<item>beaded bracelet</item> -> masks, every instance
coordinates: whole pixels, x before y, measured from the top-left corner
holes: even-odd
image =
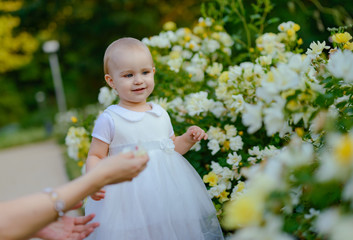
[[[48,187],[43,190],[43,192],[49,194],[54,203],[54,208],[57,212],[60,218],[61,217],[64,215],[65,202],[63,200],[59,199],[59,197],[58,193],[53,190],[52,188]]]

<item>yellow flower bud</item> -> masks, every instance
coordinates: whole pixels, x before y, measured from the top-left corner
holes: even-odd
[[[219,40],[220,38],[220,37],[219,33],[215,33],[217,32],[213,33],[212,33],[211,37],[216,40]]]
[[[164,22],[163,29],[167,31],[172,31],[176,29],[176,23],[172,22],[173,21],[169,21],[165,23]]]
[[[300,106],[295,100],[290,100],[287,104],[287,109],[291,110],[289,111],[294,111],[299,110]]]
[[[223,31],[223,29],[224,31],[223,26],[219,25],[217,25],[214,27],[216,31]]]
[[[294,24],[293,29],[295,32],[296,32],[300,30],[300,26],[298,24]]]
[[[297,41],[298,46],[299,45],[302,45],[303,43],[302,37],[301,39],[300,37]]]
[[[337,43],[347,43],[350,39],[351,41],[352,37],[348,32],[343,32],[345,33],[339,33],[335,34],[332,36],[332,40]]]
[[[353,140],[348,134],[344,134],[339,140],[339,143],[337,143],[333,150],[334,155],[336,160],[342,165],[346,165],[344,166],[351,165],[353,158]]]
[[[73,116],[72,115],[71,120],[73,123],[77,123],[78,120],[77,117]]]
[[[288,31],[287,29],[287,35],[291,37],[292,36],[296,33],[295,32],[293,29],[289,29]]]
[[[189,35],[185,35],[184,38],[185,41],[187,42],[191,40],[191,37]]]
[[[303,128],[297,127],[299,128],[295,128],[295,131],[299,137],[303,137],[304,136],[304,132]]]

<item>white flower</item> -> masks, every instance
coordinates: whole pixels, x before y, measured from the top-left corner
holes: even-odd
[[[327,65],[327,69],[329,70],[331,74],[337,78],[341,78],[346,82],[352,84],[353,82],[353,55],[352,51],[344,50],[346,51],[344,51],[339,50],[334,53],[330,55],[330,58]]]
[[[167,104],[169,110],[170,109],[177,111],[179,113],[186,111],[184,108],[184,103],[181,97],[177,97]]]
[[[170,48],[171,46],[170,39],[169,39],[167,34],[165,34],[161,33],[160,35],[152,36],[148,41],[146,40],[144,41],[146,45],[153,46],[151,47],[166,48]]]
[[[211,139],[208,143],[207,145],[208,149],[212,151],[211,154],[214,155],[220,150],[220,147],[218,141],[215,139]]]
[[[117,97],[115,93],[114,89],[110,89],[107,87],[103,87],[101,88],[99,93],[98,98],[99,103],[105,106],[105,107],[111,105],[114,100],[116,100]]]
[[[292,89],[297,87],[300,81],[299,75],[294,71],[287,66],[289,65],[280,63],[277,68],[272,67],[271,70],[273,74],[274,78],[274,82],[276,86],[279,90],[283,90]]]
[[[237,95],[232,95],[232,97],[234,100],[230,106],[228,107],[233,110],[234,108],[234,112],[237,113],[235,114],[243,112],[244,108],[244,104],[245,104],[242,93]]]
[[[191,116],[198,115],[201,113],[206,112],[209,110],[212,105],[212,102],[208,99],[207,98],[208,93],[206,92],[201,91],[201,92],[190,94],[189,95],[185,97],[185,105],[189,115]]]
[[[285,22],[281,23],[278,27],[278,30],[282,32],[286,32],[286,31],[291,29],[293,28],[295,23],[292,21],[287,21],[289,22]]]
[[[213,114],[218,118],[219,118],[225,113],[227,109],[224,107],[223,103],[218,101],[215,101],[212,99],[210,100],[211,104],[209,111]]]
[[[316,55],[320,55],[324,49],[328,49],[331,47],[327,46],[326,47],[326,43],[324,40],[321,44],[318,40],[317,43],[313,42],[310,45],[310,49],[307,50],[306,54]]]
[[[230,125],[228,124],[224,126],[224,128],[226,131],[226,137],[229,139],[236,136],[237,134],[237,130],[235,126],[234,125]]]
[[[224,46],[229,47],[231,47],[234,43],[234,42],[228,33],[224,32],[219,32],[220,40]]]
[[[198,151],[201,150],[201,146],[200,142],[196,142],[192,147],[190,150]]]
[[[262,110],[263,104],[260,102],[258,102],[257,105],[253,105],[245,103],[245,108],[244,112],[242,116],[242,123],[246,126],[248,127],[248,133],[253,133],[260,129],[262,125]]]
[[[223,170],[222,166],[217,162],[211,161],[211,168],[214,173],[218,175],[222,175],[221,174]]]
[[[223,48],[220,50],[229,56],[231,56],[232,52],[231,48]]]
[[[323,211],[325,212],[320,213],[314,225],[317,231],[322,234],[327,234],[332,231],[338,222],[340,217],[337,209],[330,208],[330,209]]]
[[[220,48],[220,43],[218,41],[211,39],[207,38],[203,40],[202,47],[201,47],[204,52],[208,53],[212,53],[216,51],[216,50]]]
[[[192,52],[187,50],[183,50],[181,54],[181,56],[185,59],[191,59],[193,55],[193,53]]]
[[[227,159],[227,163],[233,166],[238,167],[239,164],[242,159],[242,156],[237,154],[236,152],[232,152],[234,153],[229,153]]]
[[[203,23],[207,26],[209,27],[212,26],[213,20],[212,19],[208,17],[204,19],[203,17],[200,17],[198,20],[199,23]]]
[[[272,103],[270,107],[264,109],[264,122],[266,127],[267,135],[270,136],[278,132],[280,132],[285,125],[286,121],[285,123],[283,112],[283,108],[285,103],[283,99],[279,98],[277,98],[277,102]]]
[[[233,171],[227,167],[223,167],[222,170],[223,170],[221,174],[222,178],[221,180],[225,182],[225,183],[228,182],[228,184],[225,184],[227,189],[229,189],[231,186],[231,184],[229,180],[233,180],[235,173],[234,175],[234,171]]]
[[[168,105],[167,98],[160,98],[156,99],[152,100],[154,101],[150,101],[156,104],[161,106],[162,108],[166,110],[168,109]]]
[[[195,40],[192,40],[190,41],[185,44],[185,48],[187,48],[195,52],[198,52],[199,51],[201,47],[200,46]]]
[[[212,198],[216,196],[219,196],[222,192],[226,190],[226,186],[224,184],[220,184],[218,185],[217,185],[213,187],[211,187],[208,191],[210,197]]]
[[[171,68],[169,69],[175,72],[179,72],[181,66],[183,62],[183,59],[181,58],[174,58],[176,59],[171,59],[167,61],[167,65]]]
[[[208,137],[210,140],[214,139],[221,144],[223,144],[224,143],[226,139],[226,135],[223,132],[221,128],[217,127],[215,127],[211,126],[207,132]]]
[[[70,127],[67,134],[65,139],[65,143],[68,148],[67,149],[69,157],[75,160],[79,160],[79,151],[82,146],[82,144],[88,144],[89,139],[88,138],[88,133],[85,128],[81,127]]]
[[[231,66],[233,67],[229,67],[229,79],[234,80],[241,76],[242,74],[243,69],[241,67],[237,66]]]
[[[223,65],[220,63],[214,62],[211,67],[210,65],[206,70],[207,73],[212,76],[219,76],[223,69]]]
[[[241,137],[239,136],[237,136],[230,139],[230,149],[234,151],[236,151],[242,149],[243,146],[243,142]]]
[[[260,56],[260,57],[256,59],[257,64],[258,63],[262,66],[270,65],[272,62],[272,57],[270,56]]]
[[[320,214],[320,211],[318,210],[313,209],[315,208],[310,208],[309,211],[309,213],[304,215],[305,220],[306,219],[310,219],[316,217]]]

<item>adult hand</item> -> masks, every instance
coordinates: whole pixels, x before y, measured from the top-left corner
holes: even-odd
[[[98,164],[97,163],[97,167],[100,168],[107,173],[106,178],[107,184],[111,184],[118,183],[126,181],[131,181],[135,177],[143,170],[144,170],[147,165],[149,158],[147,154],[140,156],[136,156],[131,152],[129,153],[120,154],[112,156],[105,159]]]
[[[99,223],[88,223],[94,218],[94,214],[91,214],[87,216],[77,217],[63,216],[57,221],[50,224],[35,234],[35,238],[36,237],[48,240],[81,240],[87,237],[93,232],[95,228],[99,226]]]

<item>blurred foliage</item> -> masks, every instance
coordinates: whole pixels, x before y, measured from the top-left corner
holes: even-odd
[[[255,39],[265,32],[275,32],[279,22],[293,21],[301,26],[300,34],[303,41],[303,49],[309,47],[310,43],[317,39],[327,39],[327,28],[337,26],[345,26],[353,24],[353,6],[349,0],[337,1],[339,0],[292,0],[288,1],[272,0],[254,0],[250,1],[232,0],[213,0],[211,1],[205,1],[201,9],[202,15],[211,17],[217,21],[223,22],[226,31],[232,35],[236,43],[235,48],[239,53],[237,57],[238,62],[249,58],[255,46]]]
[[[6,40],[9,47],[16,49],[12,52],[21,54],[24,60],[0,74],[0,91],[3,97],[0,101],[0,127],[13,122],[20,122],[23,127],[42,124],[42,120],[38,119],[38,115],[50,116],[52,121],[57,110],[53,84],[47,56],[40,47],[46,40],[57,39],[60,43],[59,58],[68,108],[76,108],[95,102],[100,87],[104,85],[102,66],[102,59],[106,46],[115,39],[125,36],[131,36],[139,39],[156,34],[161,30],[163,24],[168,21],[175,21],[179,27],[190,26],[200,15],[205,14],[223,22],[226,30],[233,36],[236,43],[233,51],[238,51],[237,57],[240,61],[249,58],[257,35],[263,32],[276,31],[274,22],[294,21],[301,26],[301,35],[304,40],[304,47],[308,46],[314,39],[323,39],[327,37],[326,28],[335,26],[348,25],[352,23],[353,6],[348,0],[338,1],[299,0],[285,1],[274,0],[270,2],[266,0],[241,1],[237,0],[178,0],[174,1],[140,0],[135,1],[119,0],[57,0],[53,1],[35,0],[18,0],[14,1],[0,0],[0,41],[12,36],[15,41]],[[34,97],[38,91],[43,91],[46,95],[46,108],[40,108]],[[0,44],[0,62],[5,53],[4,44]],[[163,82],[163,75],[158,76],[157,81]],[[175,74],[176,80],[180,80],[183,76]],[[27,65],[20,68],[22,63]],[[1,64],[3,69],[5,65]]]
[[[7,31],[6,36],[12,34],[16,36],[25,32],[33,36],[41,46],[46,40],[57,39],[60,43],[59,58],[68,108],[79,107],[95,102],[99,89],[104,83],[102,67],[102,60],[105,49],[112,41],[124,36],[131,36],[139,39],[159,32],[164,22],[169,21],[174,21],[181,25],[187,25],[191,23],[199,12],[200,4],[198,0],[180,0],[171,2],[167,1],[147,0],[131,1],[119,0],[115,1],[111,0],[100,1],[96,0],[74,0],[48,1],[40,0],[8,1],[0,0],[0,16],[10,16],[16,19],[18,26],[13,26],[12,31]],[[6,74],[0,74],[0,92],[5,94],[5,99],[0,99],[0,127],[12,122],[20,122],[25,127],[34,124],[39,124],[43,122],[34,120],[23,122],[24,116],[32,119],[32,113],[40,110],[50,114],[53,120],[56,109],[55,94],[47,55],[39,48],[33,54],[31,62],[24,67],[16,70],[13,68],[7,69]],[[49,109],[45,110],[39,108],[34,96],[39,91],[46,92],[46,104]],[[1,31],[6,25],[9,29],[10,18],[0,24]],[[0,54],[4,51],[4,45],[0,45]],[[0,40],[4,38],[0,31]]]

